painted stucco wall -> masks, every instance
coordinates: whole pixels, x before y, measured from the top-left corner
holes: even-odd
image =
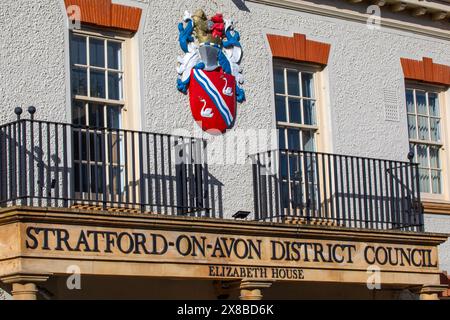
[[[60,1],[8,0],[0,2],[0,95],[1,99],[0,114],[0,122],[4,123],[8,120],[15,119],[14,108],[35,105],[39,108],[39,117],[62,121],[67,118],[65,109],[67,88],[65,80],[65,46],[64,37],[65,23],[62,14],[62,5]]]
[[[140,75],[141,79],[141,106],[128,106],[141,109],[142,130],[170,133],[177,127],[193,132],[195,125],[190,113],[188,97],[176,92],[176,57],[182,53],[178,44],[177,23],[181,21],[184,11],[202,8],[209,14],[220,11],[237,22],[245,55],[242,64],[244,71],[247,102],[239,105],[237,121],[233,131],[275,128],[272,81],[271,55],[265,37],[266,33],[290,35],[294,32],[306,34],[309,39],[330,43],[332,47],[328,67],[324,70],[325,116],[321,119],[322,139],[328,142],[325,151],[406,161],[408,141],[404,95],[404,81],[399,57],[420,59],[424,56],[433,58],[435,62],[450,65],[450,42],[391,29],[369,30],[365,24],[254,4],[246,1],[244,10],[229,0],[180,0],[172,1],[124,0],[115,2],[140,6],[144,9],[143,24],[137,36],[141,47]],[[71,121],[66,107],[68,91],[66,60],[68,44],[65,18],[63,12],[62,0],[2,0],[0,6],[0,94],[1,100],[0,123],[14,118],[13,109],[17,106],[37,105],[37,118],[64,121]],[[251,164],[237,165],[233,163],[227,165],[215,164],[210,166],[211,174],[221,187],[222,193],[217,210],[228,217],[238,210],[253,210]],[[399,122],[385,120],[384,102],[386,89],[395,92],[399,116]],[[450,233],[449,218],[428,216],[426,230]],[[442,249],[441,263],[450,269],[449,246]]]
[[[450,234],[450,215],[445,215],[425,214],[425,231],[437,233]],[[450,241],[447,242],[440,246],[439,249],[440,268],[450,273]]]
[[[194,6],[191,1],[166,2],[153,2],[146,13],[146,23],[144,29],[144,87],[144,129],[170,132],[174,126],[192,130],[194,125],[191,118],[187,97],[176,93],[174,85],[174,71],[176,54],[181,54],[177,41],[176,25],[185,10],[192,11],[198,7],[204,8],[206,12],[212,13],[219,10],[236,20],[245,54],[242,64],[246,80],[247,102],[239,106],[237,120],[234,130],[241,130],[249,128],[274,128],[271,55],[266,42],[265,33],[290,34],[294,32],[304,33],[311,39],[333,44],[327,72],[328,76],[328,119],[322,119],[323,127],[332,128],[328,139],[333,148],[326,151],[402,160],[406,160],[408,141],[404,95],[404,80],[399,57],[420,58],[424,56],[433,57],[437,63],[450,64],[450,58],[447,54],[450,44],[441,40],[429,39],[389,29],[371,30],[362,24],[258,5],[246,2],[249,11],[239,10],[231,1],[196,1]],[[214,166],[211,173],[224,184],[224,212],[229,215],[240,209],[252,210],[250,166]],[[385,90],[392,90],[397,93],[397,102],[400,122],[385,121],[384,96]],[[169,126],[166,119],[172,119]]]

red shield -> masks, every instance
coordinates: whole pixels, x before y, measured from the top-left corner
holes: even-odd
[[[211,71],[206,71],[198,69],[193,69],[191,73],[190,87],[189,90],[191,111],[196,122],[203,130],[212,133],[222,133],[233,126],[236,115],[236,97],[235,93],[236,83],[235,78],[231,75],[224,73],[221,68]]]

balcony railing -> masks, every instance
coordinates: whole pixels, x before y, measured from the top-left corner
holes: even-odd
[[[408,231],[423,231],[423,213],[420,197],[418,165],[411,162],[406,162],[342,155],[303,151],[278,150],[253,155],[254,204],[256,220],[279,221],[293,223],[326,225],[370,229],[394,229]]]
[[[207,216],[209,212],[208,205],[208,170],[206,162],[206,141],[195,138],[119,129],[83,127],[70,124],[35,120],[33,116],[35,109],[30,109],[31,119],[20,119],[20,108],[15,110],[18,116],[17,121],[0,126],[0,207],[19,205],[24,206],[34,206],[101,209],[181,215]]]
[[[34,108],[30,108],[31,119],[20,119],[21,110],[17,109],[17,121],[0,126],[0,207],[20,205],[27,206],[100,209],[104,210],[153,213],[171,215],[216,216],[215,193],[221,194],[220,187],[216,192],[217,182],[208,172],[206,141],[197,138],[120,129],[84,127],[65,123],[34,120]],[[291,223],[325,225],[371,229],[423,231],[423,211],[420,199],[418,164],[406,162],[304,151],[278,150],[253,155],[254,214],[256,220]]]

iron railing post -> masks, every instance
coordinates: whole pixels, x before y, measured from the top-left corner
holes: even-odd
[[[27,175],[26,170],[25,159],[26,153],[25,155],[26,141],[25,132],[26,128],[25,127],[26,123],[21,119],[21,115],[23,111],[21,107],[16,107],[14,111],[17,117],[17,138],[16,145],[17,143],[18,165],[18,176],[16,177],[18,180],[18,197],[22,205],[26,205],[26,177]]]
[[[139,180],[139,201],[141,204],[140,209],[141,213],[145,212],[145,202],[146,204],[145,197],[146,193],[145,188],[144,168],[143,163],[144,159],[143,154],[143,138],[141,133],[139,133],[138,136],[139,144],[138,142],[139,155],[138,159],[139,163],[139,176],[138,174]]]
[[[411,150],[408,154],[408,158],[410,163],[411,172],[412,198],[412,209],[414,212],[414,222],[411,227],[412,229],[415,225],[417,230],[418,231],[424,232],[424,227],[423,206],[421,202],[420,179],[420,171],[419,164],[414,162],[415,153]]]
[[[205,215],[210,218],[211,214],[211,213],[209,209],[209,178],[208,169],[207,144],[206,140],[201,139],[202,147],[201,145],[202,149],[203,160],[200,162],[204,165],[202,169],[204,178],[203,179],[203,189],[204,187],[203,194],[203,203],[206,210],[205,211]]]
[[[29,189],[30,205],[32,205],[34,200],[35,192],[35,174],[34,153],[34,146],[35,142],[34,133],[34,116],[36,112],[36,108],[33,106],[29,106],[28,108],[28,112],[30,115],[30,133],[29,135],[30,139],[29,162]]]
[[[7,185],[8,187],[7,180],[7,151],[6,136],[7,138],[6,131],[6,127],[2,126],[1,128],[0,126],[0,207],[6,206],[7,204]]]

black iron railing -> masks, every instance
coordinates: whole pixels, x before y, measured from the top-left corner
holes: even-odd
[[[416,231],[423,231],[423,213],[420,197],[418,165],[413,163],[361,157],[304,151],[276,150],[252,156],[253,164],[254,196],[255,217],[259,220],[277,221],[281,220],[296,223],[327,225],[371,229],[392,229]]]
[[[206,162],[206,141],[195,138],[119,129],[83,127],[70,124],[35,120],[33,116],[36,109],[30,108],[31,119],[20,119],[21,109],[16,107],[17,121],[0,126],[0,207],[19,205],[26,206],[69,207],[89,207],[107,209],[128,209],[133,212],[146,212],[167,214],[207,216],[209,212],[208,193],[208,170]]]

